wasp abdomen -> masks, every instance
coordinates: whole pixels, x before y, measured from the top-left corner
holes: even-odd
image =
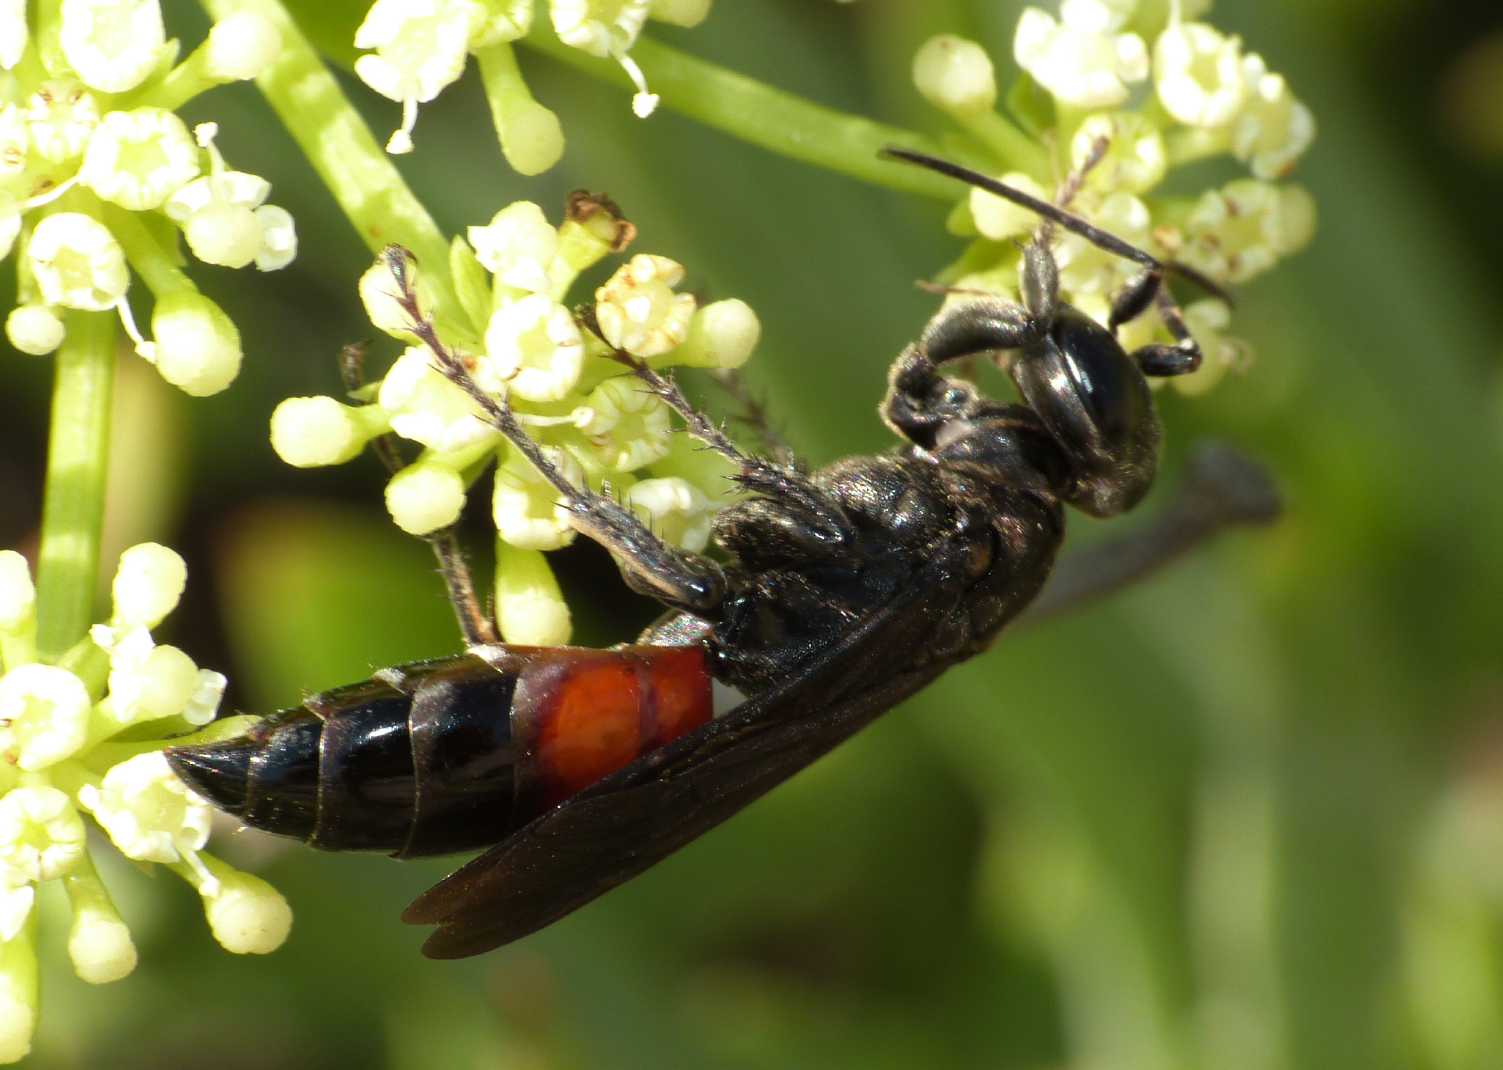
[[[406,857],[456,852],[491,845],[522,824],[608,774],[710,719],[710,680],[701,648],[636,647],[609,651],[488,647],[474,653],[383,670],[371,680],[314,695],[301,707],[272,715],[243,737],[215,744],[170,749],[169,762],[195,790],[249,825],[330,850],[379,850]]]

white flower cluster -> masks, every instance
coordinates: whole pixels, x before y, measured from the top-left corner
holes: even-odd
[[[575,482],[612,493],[665,539],[692,551],[706,546],[712,513],[729,492],[728,467],[673,433],[668,407],[612,356],[619,350],[659,366],[735,368],[749,359],[761,330],[748,305],[734,298],[700,306],[692,295],[675,291],[685,270],[669,258],[648,254],[632,255],[593,295],[593,325],[580,322],[566,298],[579,273],[629,244],[635,230],[605,200],[575,193],[562,226],[552,226],[536,204],[517,201],[453,244],[451,262],[460,308],[426,306],[446,344],[461,354],[480,387],[508,399],[520,423],[539,441],[546,454]],[[547,645],[568,641],[570,617],[542,553],[569,544],[576,534],[554,488],[482,418],[472,399],[434,368],[432,354],[414,339],[406,313],[396,304],[390,265],[381,257],[361,280],[361,294],[374,325],[408,345],[381,381],[361,395],[370,404],[348,405],[326,396],[287,399],[272,414],[271,443],[283,460],[301,467],[350,461],[372,439],[389,431],[422,447],[417,459],[389,480],[385,502],[396,523],[411,534],[428,535],[456,522],[472,485],[496,459],[492,513],[498,536],[496,607],[502,634],[508,642]]]
[[[1309,243],[1315,227],[1314,201],[1303,188],[1274,181],[1287,176],[1315,137],[1314,117],[1263,58],[1206,22],[1185,21],[1209,10],[1211,0],[1176,0],[1166,5],[1132,0],[1062,0],[1057,16],[1035,6],[1023,10],[1013,41],[1014,58],[1026,75],[1005,99],[1018,123],[1057,153],[1038,174],[1015,170],[998,151],[993,171],[1001,180],[1047,200],[1058,175],[1081,166],[1104,143],[1107,147],[1070,205],[1072,211],[1166,259],[1178,261],[1225,285],[1243,283]],[[914,79],[921,93],[985,145],[992,144],[998,94],[991,60],[979,44],[943,35],[927,41],[914,60]],[[1039,224],[1032,214],[984,191],[973,190],[953,225],[979,238],[947,282],[958,288],[1016,293],[1017,242]],[[1135,267],[1070,233],[1059,233],[1055,247],[1064,298],[1105,323],[1111,296]],[[1170,380],[1182,393],[1202,393],[1249,358],[1246,345],[1225,335],[1231,312],[1220,299],[1206,298],[1186,306],[1186,320],[1205,357],[1200,371]],[[1164,196],[1154,193],[1173,168],[1218,155],[1229,155],[1247,166],[1252,176],[1194,196]],[[1122,329],[1129,345],[1171,340],[1156,312],[1150,312]]]
[[[561,156],[565,141],[556,115],[533,98],[510,56],[509,44],[534,32],[551,32],[534,26],[535,0],[375,0],[355,35],[355,47],[367,51],[356,61],[355,72],[371,89],[403,105],[403,121],[387,142],[387,151],[396,154],[411,152],[417,105],[428,102],[461,76],[469,54],[481,55],[492,108],[507,160],[521,174],[538,174],[550,168]],[[648,18],[685,27],[698,25],[708,16],[712,0],[547,0],[551,31],[566,45],[621,64],[637,88],[632,104],[635,114],[645,119],[659,102],[630,53]]]
[[[83,815],[88,813],[127,859],[165,864],[200,892],[214,936],[229,950],[244,953],[270,952],[285,939],[292,919],[286,901],[270,886],[203,853],[212,810],[173,775],[161,750],[170,737],[213,722],[225,684],[222,674],[198,668],[181,649],[154,642],[151,632],[176,605],[187,577],[182,559],[170,549],[148,542],[123,553],[113,583],[113,615],[57,664],[37,661],[35,588],[25,559],[13,551],[0,551],[0,1062],[13,1062],[27,1054],[36,1016],[35,898],[39,882],[61,880],[74,913],[67,948],[78,976],[91,983],[113,982],[131,973],[138,957],[128,929],[114,907],[88,853]],[[246,717],[218,721],[200,735],[218,739],[245,727]]]
[[[197,259],[211,264],[272,270],[285,266],[297,251],[293,220],[284,209],[265,203],[270,185],[258,176],[230,169],[212,143],[217,127],[208,122],[191,131],[173,110],[207,87],[254,77],[275,58],[281,45],[278,31],[259,15],[237,14],[215,24],[204,43],[178,63],[179,42],[166,38],[159,0],[65,0],[46,6],[55,20],[56,48],[33,36],[25,3],[0,3],[0,225],[0,258],[18,251],[19,302],[6,318],[6,336],[14,349],[37,356],[53,352],[64,342],[66,310],[117,311],[141,355],[154,363],[164,378],[193,396],[221,392],[237,375],[242,353],[237,329],[180,269],[179,233]],[[132,270],[145,281],[155,301],[149,341],[137,329],[128,298]]]

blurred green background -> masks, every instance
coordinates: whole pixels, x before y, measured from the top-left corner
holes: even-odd
[[[128,871],[105,873],[140,944],[142,967],[125,983],[90,990],[67,970],[61,915],[45,928],[43,1013],[34,1066],[654,1067],[1486,1068],[1503,1066],[1503,320],[1503,21],[1496,5],[1396,0],[1217,0],[1213,20],[1266,56],[1317,114],[1321,134],[1296,176],[1316,194],[1322,218],[1314,247],[1242,292],[1234,327],[1260,354],[1252,373],[1195,402],[1164,395],[1170,475],[1189,441],[1215,434],[1267,460],[1287,493],[1288,513],[1276,530],[1232,537],[1110,604],[1009,637],[711,836],[543,934],[476,961],[429,963],[397,912],[446,866],[322,854],[249,837],[220,837],[222,853],[267,875],[293,902],[297,920],[287,947],[266,959],[233,959],[213,944],[189,889]],[[337,392],[334,352],[369,333],[352,288],[368,257],[252,89],[211,93],[188,116],[219,119],[228,159],[265,175],[298,221],[302,251],[291,269],[265,277],[195,272],[243,330],[247,366],[232,391],[206,401],[184,399],[131,357],[122,362],[107,555],[149,536],[189,557],[190,593],[164,637],[232,677],[232,707],[264,712],[390,663],[454,651],[459,643],[425,548],[385,520],[375,462],[310,473],[283,468],[266,443],[270,409],[284,395]],[[524,53],[534,91],[561,115],[570,145],[562,166],[524,181],[502,164],[472,75],[425,109],[403,171],[450,234],[523,196],[553,208],[576,186],[609,190],[642,230],[637,248],[678,258],[705,294],[744,297],[762,316],[765,339],[748,372],[795,446],[816,463],[890,444],[874,413],[888,359],[922,326],[934,301],[911,286],[959,250],[941,227],[944,208],[808,169],[667,114],[625,122],[626,94]],[[724,0],[696,31],[652,30],[661,40],[838,108],[936,129],[906,74],[917,44],[941,29],[976,36],[1006,68],[1018,5],[1001,0]],[[0,545],[28,545],[38,519],[50,363],[5,353],[0,408]],[[584,643],[618,642],[653,614],[620,594],[607,557],[580,545],[559,558]],[[205,24],[191,4],[167,3],[169,28],[192,42]],[[383,137],[397,108],[354,92]],[[1072,517],[1074,539],[1088,542],[1102,525]]]

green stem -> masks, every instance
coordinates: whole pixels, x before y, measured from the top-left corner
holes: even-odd
[[[415,253],[441,304],[453,307],[455,301],[448,275],[448,242],[430,215],[410,189],[312,47],[278,0],[200,0],[201,5],[217,20],[244,11],[261,15],[276,25],[282,37],[281,56],[255,81],[368,248],[374,253],[395,242]]]
[[[631,55],[643,69],[649,86],[671,109],[773,152],[884,187],[951,202],[958,195],[954,182],[933,174],[878,159],[878,149],[891,144],[933,153],[937,147],[926,135],[827,108],[642,37],[631,48]],[[520,43],[604,80],[632,89],[631,81],[615,61],[596,57],[562,43],[547,27],[538,27]]]
[[[68,312],[66,339],[57,356],[38,571],[39,652],[46,659],[58,658],[85,635],[91,621],[99,567],[117,330],[113,312]]]
[[[121,246],[131,267],[151,291],[154,297],[159,300],[168,295],[184,291],[198,292],[191,279],[159,244],[142,220],[140,214],[100,202],[90,212],[104,221]]]

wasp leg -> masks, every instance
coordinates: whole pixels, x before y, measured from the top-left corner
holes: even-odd
[[[1161,569],[1205,541],[1235,527],[1267,525],[1276,519],[1281,510],[1280,496],[1269,473],[1261,464],[1222,443],[1201,445],[1192,454],[1176,498],[1142,529],[1067,556],[1058,566],[1037,599],[1019,617],[1030,624],[1073,609],[1121,589]]]
[[[385,252],[386,263],[400,290],[394,296],[408,316],[413,334],[429,349],[435,369],[468,394],[491,425],[513,445],[560,494],[561,502],[571,513],[574,528],[612,552],[628,586],[671,607],[698,615],[717,611],[727,594],[726,578],[720,566],[708,558],[679,551],[655,536],[638,517],[613,499],[572,484],[518,422],[506,398],[493,398],[476,383],[460,357],[438,337],[434,323],[420,308],[409,268],[409,251],[392,245]]]
[[[711,419],[690,404],[675,383],[636,357],[617,350],[616,359],[631,369],[650,391],[661,399],[684,419],[689,433],[738,466],[739,471],[734,479],[744,489],[754,494],[774,499],[805,529],[811,549],[846,545],[856,537],[844,510],[835,500],[796,469],[742,453]]]
[[[744,425],[756,436],[763,450],[777,464],[784,468],[800,469],[797,454],[773,425],[765,404],[753,391],[736,369],[719,369],[711,373],[714,380],[741,409],[734,419]]]
[[[445,583],[452,607],[467,646],[494,644],[499,638],[489,615],[481,610],[470,571],[457,538],[455,526],[451,525],[423,537],[430,545]],[[364,361],[368,345],[362,342],[344,346],[339,357],[341,373],[347,391],[353,396],[365,386]],[[371,444],[374,454],[393,476],[405,466],[394,434],[389,432],[375,438]],[[353,404],[365,404],[362,400],[355,398]]]
[[[995,297],[953,305],[941,310],[929,323],[918,341],[906,347],[890,367],[888,391],[878,411],[892,431],[925,449],[933,448],[937,429],[953,421],[974,418],[988,405],[970,383],[940,375],[939,364],[975,354],[1019,348],[1039,338],[1047,321],[1037,319],[1021,306]]]

